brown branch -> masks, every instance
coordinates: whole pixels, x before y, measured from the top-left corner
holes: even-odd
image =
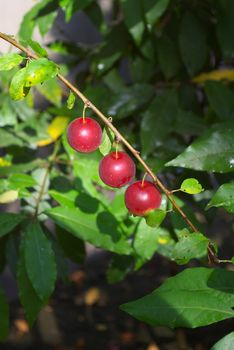
[[[137,150],[132,147],[132,146],[123,135],[119,132],[108,118],[77,88],[63,76],[60,74],[58,74],[57,78],[61,81],[83,101],[83,103],[93,110],[94,113],[102,120],[105,125],[113,131],[117,139],[123,143],[126,147],[140,163],[148,174],[151,176],[154,182],[166,196],[172,204],[174,209],[179,213],[187,224],[192,230],[194,232],[199,232],[198,228],[194,225],[184,212],[178,205],[174,199],[172,193],[164,185],[157,176],[153,172],[142,158]],[[9,36],[5,34],[0,32],[0,37],[16,47],[26,54],[30,58],[36,59],[39,57],[36,55]],[[217,262],[217,258],[213,251],[209,243],[208,250],[208,256],[210,262]]]

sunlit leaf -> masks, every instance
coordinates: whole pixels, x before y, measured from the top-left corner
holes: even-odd
[[[180,327],[186,327],[193,328],[208,325],[225,319],[234,317],[234,311],[232,310],[234,303],[234,272],[222,269],[200,268],[191,268],[185,270],[177,275],[166,280],[160,287],[150,294],[140,299],[128,303],[121,306],[121,309],[138,319],[151,325],[157,325],[166,326],[171,328]]]
[[[33,50],[39,57],[47,57],[48,55],[47,51],[41,46],[38,42],[31,39],[27,41],[29,45]]]
[[[50,102],[55,105],[59,107],[61,105],[62,97],[62,88],[56,78],[52,78],[54,79],[50,79],[43,82],[45,83],[36,86],[37,90]]]
[[[186,232],[180,236],[178,241],[175,245],[172,255],[175,260],[178,264],[186,264],[192,259],[199,259],[203,257],[207,254],[207,249],[209,242],[209,241],[203,234],[199,233],[192,233]]]
[[[100,152],[105,156],[106,155],[111,151],[112,146],[115,136],[113,132],[110,129],[104,128],[102,135],[102,141],[100,146],[99,147]]]
[[[46,214],[58,225],[77,237],[89,242],[94,245],[103,249],[122,254],[130,254],[131,250],[131,246],[122,233],[117,221],[113,215],[106,211],[100,211],[94,214],[84,212],[77,208],[73,208],[57,207],[50,210],[46,211]]]
[[[24,85],[25,87],[29,87],[34,86],[47,80],[55,77],[58,73],[58,67],[54,62],[50,61],[46,58],[39,58],[39,59],[31,61],[27,66],[25,72]]]
[[[160,226],[160,225],[164,219],[166,215],[166,211],[160,209],[156,209],[156,210],[151,211],[145,218],[147,225],[151,227],[156,227]]]
[[[212,350],[232,350],[234,347],[234,332],[232,332],[230,333],[218,341],[211,349]]]
[[[203,191],[204,190],[198,180],[194,178],[189,178],[185,180],[184,180],[181,185],[180,190],[186,193],[191,194],[197,194]]]
[[[71,91],[70,91],[67,101],[67,107],[68,109],[72,109],[74,105],[76,97],[75,98],[75,94]]]
[[[196,140],[182,153],[176,158],[172,160],[165,165],[170,166],[178,166],[197,170],[201,170],[224,173],[234,171],[233,152],[233,136],[234,130],[230,127],[223,127],[219,126],[218,130],[211,130],[207,132]]]
[[[21,69],[14,75],[10,85],[9,92],[12,99],[18,101],[16,100],[20,100],[26,97],[30,89],[30,87],[26,87],[25,84],[26,76],[26,72],[27,68],[26,67]]]
[[[18,54],[14,53],[8,53],[10,54],[5,54],[5,55],[0,57],[0,71],[5,70],[9,70],[17,66],[23,61],[24,57]]]

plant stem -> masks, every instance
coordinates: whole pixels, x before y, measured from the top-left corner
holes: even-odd
[[[35,220],[37,218],[39,210],[40,203],[43,195],[44,195],[45,188],[48,176],[49,176],[51,169],[51,164],[49,164],[48,167],[47,167],[44,175],[40,186],[40,190],[37,198],[36,201],[34,216]]]
[[[56,159],[57,154],[59,150],[60,144],[60,140],[59,140],[55,143],[53,152],[49,159],[49,163],[47,167],[43,178],[41,183],[40,190],[38,196],[36,200],[35,210],[34,214],[34,218],[36,218],[38,215],[39,207],[40,203],[45,191],[45,188],[48,177],[51,171],[53,166]]]
[[[178,205],[174,199],[171,191],[168,190],[160,180],[153,172],[142,158],[139,153],[115,127],[109,119],[91,102],[87,98],[84,94],[63,76],[59,73],[57,76],[60,81],[61,81],[82,100],[86,107],[91,108],[95,114],[99,117],[108,128],[112,130],[118,140],[122,142],[138,161],[142,165],[146,172],[150,175],[154,182],[166,196],[172,204],[174,209],[179,213],[187,224],[192,230],[194,232],[199,232],[198,228],[193,224],[182,209]],[[33,53],[29,50],[13,39],[12,37],[0,32],[0,37],[14,46],[26,54],[30,58],[36,59],[39,57]],[[214,253],[211,244],[208,247],[208,255],[210,263],[219,261]]]

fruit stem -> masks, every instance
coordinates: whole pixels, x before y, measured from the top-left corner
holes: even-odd
[[[142,158],[139,153],[127,140],[101,111],[93,104],[88,100],[84,94],[62,75],[58,73],[57,78],[61,81],[82,100],[86,107],[91,108],[94,113],[99,117],[110,130],[112,130],[118,140],[122,142],[126,147],[134,156],[139,162],[143,167],[147,173],[151,176],[154,182],[166,196],[172,204],[174,209],[179,213],[187,224],[192,230],[194,232],[199,232],[198,228],[192,223],[185,213],[179,206],[174,199],[172,193],[164,185],[157,176],[150,168]],[[12,37],[0,32],[0,38],[8,42],[19,49],[23,52],[30,58],[34,59],[38,59],[37,55],[33,53],[15,40]],[[208,247],[208,258],[211,263],[217,263],[218,259],[216,255],[213,251],[210,245]]]
[[[83,119],[83,125],[85,122],[85,115],[87,107],[88,107],[86,103],[85,102],[83,109],[82,117]]]
[[[116,148],[115,151],[115,158],[118,159],[118,147],[119,143],[117,141],[115,147]]]
[[[146,171],[142,179],[141,187],[145,187],[144,186],[145,179],[148,174]]]

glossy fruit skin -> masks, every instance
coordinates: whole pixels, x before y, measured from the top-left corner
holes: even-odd
[[[122,187],[129,183],[135,176],[135,164],[128,154],[124,152],[119,151],[117,152],[112,152],[106,155],[101,161],[99,167],[99,175],[103,182],[107,185],[111,187],[118,188]]]
[[[69,125],[67,131],[67,139],[70,146],[75,150],[82,153],[89,153],[95,151],[100,145],[102,141],[102,130],[100,126],[97,121],[91,118],[87,117],[83,118],[84,117],[79,117],[72,121]]]
[[[125,204],[129,212],[137,216],[146,216],[151,211],[160,207],[162,199],[161,193],[157,189],[154,184],[148,181],[144,181],[140,180],[130,185],[127,189],[125,193]]]

